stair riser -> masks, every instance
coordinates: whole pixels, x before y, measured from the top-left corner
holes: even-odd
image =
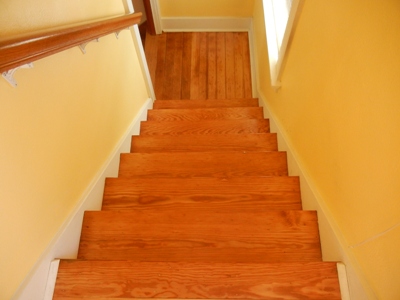
[[[171,135],[202,135],[225,134],[238,134],[261,133],[269,133],[270,128],[269,125],[269,120],[208,120],[200,122],[188,121],[164,122],[146,121],[141,123],[140,135],[146,136]]]
[[[220,108],[198,109],[157,109],[149,110],[147,118],[148,121],[192,121],[215,120],[232,120],[255,119],[263,119],[263,111],[261,107],[251,107],[247,108]]]
[[[155,100],[153,107],[155,109],[185,109],[190,108],[194,109],[199,108],[208,108],[231,107],[259,107],[258,99],[244,99],[240,100],[236,99],[219,99],[217,100]]]

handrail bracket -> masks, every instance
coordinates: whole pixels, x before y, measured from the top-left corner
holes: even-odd
[[[88,44],[91,42],[99,42],[99,38],[97,38],[93,40],[82,44],[80,45],[79,46],[79,47],[83,54],[86,54],[86,50],[85,48],[87,45]]]
[[[9,70],[2,73],[2,76],[11,86],[16,87],[18,86],[17,82],[14,77],[14,74],[18,69],[23,68],[33,68],[33,63],[28,63]]]

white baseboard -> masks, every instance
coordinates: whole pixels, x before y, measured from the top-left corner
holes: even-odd
[[[38,260],[34,267],[19,288],[13,299],[18,300],[40,300],[44,299],[45,295],[51,292],[51,286],[46,287],[49,275],[54,277],[52,261],[59,258],[68,258],[72,259],[76,258],[78,249],[81,229],[84,211],[89,210],[100,210],[102,201],[105,179],[107,177],[116,177],[118,173],[120,153],[125,153],[130,151],[131,135],[138,135],[140,130],[140,122],[147,119],[147,111],[153,107],[153,101],[149,98],[141,108],[121,139],[120,140],[109,157],[86,190],[82,197],[69,217],[64,223],[47,249]],[[49,285],[55,283],[55,278],[49,278]]]
[[[345,265],[348,280],[349,298],[360,300],[376,299],[371,291],[355,258],[349,250],[345,240],[330,211],[319,192],[315,184],[300,161],[295,149],[289,141],[282,126],[272,112],[269,107],[264,95],[258,91],[259,104],[264,108],[264,116],[270,120],[271,132],[277,132],[279,151],[286,151],[288,162],[288,171],[291,176],[300,176],[301,194],[303,209],[308,210],[316,210],[318,214],[319,227],[323,260],[341,262]]]
[[[249,31],[251,27],[252,18],[237,18],[217,17],[213,18],[193,17],[165,17],[160,20],[163,32],[236,32]]]

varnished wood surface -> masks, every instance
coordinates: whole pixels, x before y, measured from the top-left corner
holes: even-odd
[[[246,120],[205,120],[200,122],[192,121],[172,121],[168,122],[148,121],[141,122],[140,135],[166,135],[201,134],[205,135],[214,134],[237,134],[260,133],[269,133],[270,128],[269,124],[269,120],[248,119]]]
[[[85,43],[114,32],[118,32],[140,22],[142,13],[134,13],[132,14],[82,23],[36,32],[7,40],[0,41],[0,73],[22,65],[39,59]]]
[[[160,211],[156,207],[151,211],[107,211],[85,212],[78,255],[78,259],[103,260],[121,260],[179,262],[294,262],[321,261],[321,255],[316,212],[308,211],[280,211],[252,212],[239,212],[226,209],[203,211],[187,208],[183,210],[172,209]]]
[[[231,107],[258,107],[258,99],[217,99],[219,100],[211,99],[205,100],[193,100],[189,101],[185,100],[156,100],[153,105],[153,109],[182,109],[189,108],[193,109],[198,108],[208,108]]]
[[[137,209],[144,210],[163,207],[180,209],[193,208],[200,210],[206,210],[212,208],[220,209],[253,210],[257,211],[270,209],[277,210],[301,210],[299,178],[295,177],[280,176],[278,177],[232,178],[137,178],[133,179],[125,178],[107,178],[105,186],[102,210],[124,210]]]
[[[224,32],[220,33],[210,32],[178,33],[164,33],[156,37],[157,41],[150,46],[156,48],[148,59],[150,65],[156,64],[156,69],[152,78],[154,84],[157,99],[217,99],[240,98],[248,98],[252,96],[252,91],[248,34],[244,32]]]
[[[147,32],[146,34],[145,45],[144,49],[150,75],[153,84],[154,86],[155,80],[156,69],[157,63],[157,59],[156,61],[157,55],[157,37],[156,35],[152,35]]]
[[[148,121],[192,121],[215,120],[233,120],[256,119],[263,119],[263,111],[261,107],[251,107],[247,108],[213,108],[191,109],[157,109],[149,110],[147,118]]]
[[[78,257],[87,261],[62,261],[55,291],[55,299],[140,299],[157,298],[182,299],[341,299],[335,263],[323,263],[316,211],[301,211],[299,177],[288,177],[286,153],[277,151],[276,134],[269,134],[269,121],[262,119],[262,110],[257,107],[257,99],[225,100],[212,100],[157,100],[149,114],[149,121],[141,122],[141,136],[132,137],[132,153],[121,154],[119,177],[106,179],[102,211],[85,212]],[[156,92],[178,99],[179,95],[190,98],[246,97],[246,70],[243,63],[246,59],[238,34],[184,34],[164,35],[158,38],[163,47],[157,49]]]
[[[233,134],[211,135],[196,135],[195,140],[193,136],[189,135],[177,135],[147,136],[133,136],[131,142],[131,152],[180,152],[225,151],[277,151],[277,136],[273,133],[260,133],[258,134],[243,134],[237,135]]]
[[[321,262],[260,264],[189,263],[158,263],[123,261],[110,262],[106,261],[72,261],[64,260],[60,262],[60,268],[54,300],[75,299],[76,295],[89,290],[95,299],[146,299],[150,298],[171,299],[299,299],[335,300],[341,299],[338,285],[336,263]]]
[[[122,154],[120,161],[119,177],[181,177],[185,178],[190,177],[217,177],[221,178],[228,177],[257,176],[287,176],[287,169],[286,152],[281,152],[274,151],[270,152],[209,152],[197,153],[193,152],[159,153],[136,153]]]

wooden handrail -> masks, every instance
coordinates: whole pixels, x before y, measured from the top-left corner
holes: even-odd
[[[0,41],[0,73],[10,70],[17,67],[51,55],[62,51],[91,41],[114,32],[118,32],[131,26],[139,23],[143,13],[133,13],[131,14],[115,17],[61,27],[54,29],[37,32],[3,41]]]

